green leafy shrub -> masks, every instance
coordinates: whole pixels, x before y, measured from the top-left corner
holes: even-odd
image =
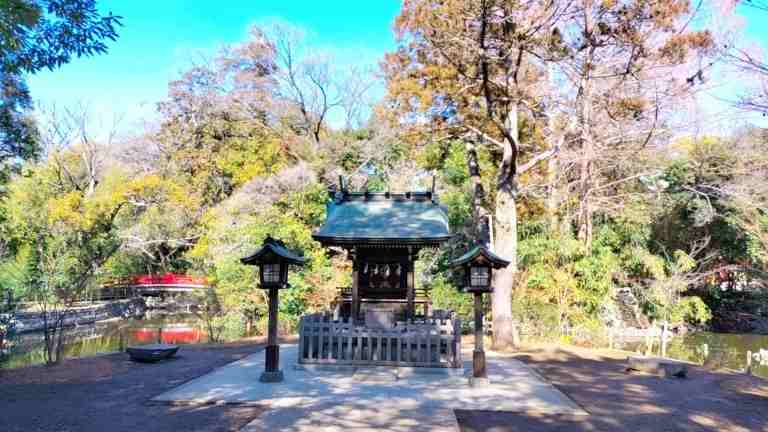
[[[219,340],[224,341],[231,341],[239,339],[247,335],[246,328],[246,318],[240,311],[232,311],[215,318],[215,323],[219,330]]]
[[[518,323],[521,334],[525,337],[535,340],[553,340],[557,338],[560,333],[559,322],[559,311],[557,305],[546,302],[536,298],[525,296],[513,296],[512,309],[513,315]]]
[[[301,317],[291,314],[280,312],[278,314],[278,335],[288,335],[297,333]],[[268,316],[265,315],[259,321],[257,327],[260,335],[266,335],[268,331]]]
[[[670,321],[673,323],[680,323],[684,322],[693,325],[702,325],[707,323],[712,318],[712,314],[709,308],[699,296],[692,296],[690,297],[684,297],[670,309]]]
[[[609,336],[608,329],[603,321],[596,317],[588,316],[582,316],[574,322],[573,326],[566,335],[569,342],[581,346],[596,347],[608,345]]]
[[[434,309],[452,310],[457,313],[462,320],[463,326],[470,325],[474,319],[473,306],[473,296],[462,292],[443,275],[438,275],[433,280],[431,286],[431,298]]]
[[[470,192],[463,190],[453,190],[441,194],[440,199],[442,203],[447,207],[450,227],[455,232],[468,223],[472,216],[472,198]]]

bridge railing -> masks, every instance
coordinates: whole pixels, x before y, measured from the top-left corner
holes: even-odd
[[[190,291],[196,289],[209,288],[210,286],[206,277],[181,275],[171,273],[167,273],[163,275],[139,275],[111,280],[103,283],[98,291],[97,297],[102,300],[107,300],[132,297],[145,293]]]
[[[149,286],[153,285],[168,286],[199,286],[203,287],[209,285],[207,278],[203,276],[194,276],[180,275],[171,273],[167,273],[162,275],[136,275],[129,277],[115,279],[108,281],[103,284],[104,287],[121,286]]]

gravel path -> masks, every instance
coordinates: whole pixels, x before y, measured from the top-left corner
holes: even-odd
[[[129,361],[126,354],[113,354],[90,358],[69,360],[55,367],[35,366],[11,370],[0,370],[0,431],[7,432],[99,432],[206,431],[236,431],[263,412],[260,406],[205,405],[201,406],[176,406],[147,402],[153,397],[212,370],[260,350],[261,346],[251,343],[209,346],[183,346],[175,359],[153,364],[142,364]]]

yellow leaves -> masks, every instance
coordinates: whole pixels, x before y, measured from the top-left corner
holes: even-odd
[[[697,265],[696,260],[689,255],[685,252],[681,250],[675,250],[673,254],[675,258],[675,262],[674,264],[676,272],[687,272],[695,269]]]
[[[281,152],[279,137],[252,137],[234,141],[222,149],[216,160],[217,166],[225,173],[231,176],[234,186],[239,186],[256,177],[270,174],[275,172],[286,165],[286,159]]]
[[[70,153],[61,153],[57,158],[30,169],[26,177],[17,177],[11,182],[9,195],[3,204],[12,220],[16,230],[33,232],[44,231],[50,232],[75,231],[91,231],[100,224],[111,224],[122,208],[145,208],[160,197],[169,196],[195,210],[199,209],[199,201],[194,199],[188,190],[173,182],[154,174],[139,176],[132,179],[119,169],[114,169],[103,172],[91,188],[87,182],[77,182],[63,181],[56,174],[62,163],[72,157]]]
[[[194,193],[193,188],[189,185],[185,184],[174,178],[165,178],[156,174],[148,174],[127,181],[122,191],[126,199],[147,206],[153,203],[167,203],[190,212],[199,210],[202,205],[202,200],[198,194]]]
[[[76,191],[72,191],[63,195],[49,199],[47,204],[48,216],[50,224],[63,223],[78,226],[84,225],[85,219],[81,207],[83,198],[80,192]]]
[[[674,150],[680,153],[684,153],[686,156],[690,154],[696,145],[695,140],[691,137],[683,137],[671,143],[670,147]]]
[[[690,158],[698,162],[704,162],[708,160],[729,159],[732,153],[725,142],[718,137],[710,136],[705,136],[695,139],[689,136],[680,138],[672,143],[671,147],[676,151],[683,154],[683,156]]]
[[[124,205],[129,195],[129,191],[136,188],[132,181],[128,181],[119,171],[112,171],[107,173],[102,182],[97,185],[93,191],[76,189],[62,194],[54,194],[47,200],[48,222],[52,227],[61,224],[69,228],[91,230],[96,224],[111,220],[120,207]]]
[[[164,191],[170,203],[175,204],[187,211],[195,211],[201,208],[203,204],[203,199],[200,195],[193,192],[190,187],[170,181],[165,185]]]
[[[136,196],[151,193],[157,193],[165,187],[167,183],[159,175],[153,174],[149,174],[133,180],[127,185],[126,192],[129,196]]]
[[[190,260],[195,261],[203,261],[210,256],[211,248],[211,238],[208,236],[203,236],[196,242],[192,249],[187,252],[187,256]]]
[[[633,256],[641,263],[644,268],[654,279],[661,280],[665,279],[667,275],[666,273],[665,262],[662,257],[654,255],[644,248],[640,247],[637,247],[633,249],[631,256]]]

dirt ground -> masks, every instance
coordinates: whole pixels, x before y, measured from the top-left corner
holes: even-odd
[[[691,368],[687,379],[666,379],[646,374],[625,372],[627,353],[613,351],[542,345],[528,348],[516,354],[516,358],[524,361],[591,414],[587,416],[552,415],[537,413],[513,413],[457,411],[456,415],[463,432],[488,431],[498,432],[513,431],[653,431],[742,431],[747,432],[768,431],[768,395],[766,381],[724,371],[710,372],[698,367]]]
[[[236,431],[261,413],[263,409],[258,406],[207,405],[203,406],[172,406],[147,402],[153,397],[212,370],[262,349],[262,345],[253,342],[210,346],[182,346],[175,359],[153,364],[143,364],[129,361],[126,354],[120,353],[82,359],[72,359],[54,367],[35,366],[11,370],[0,370],[0,431],[5,432],[118,432],[189,431],[203,432]]]
[[[699,368],[691,368],[688,379],[666,379],[639,373],[628,374],[624,370],[626,353],[553,346],[533,346],[516,354],[517,359],[524,361],[589,412],[590,416],[572,416],[531,413],[456,411],[462,432],[551,431],[768,431],[768,386],[765,381],[727,372],[709,372]],[[264,407],[229,405],[176,406],[148,402],[151,398],[216,368],[260,350],[259,339],[235,344],[182,347],[176,359],[155,364],[132,363],[123,353],[83,359],[69,360],[55,367],[38,366],[0,371],[0,432],[69,432],[236,431],[263,412]]]

